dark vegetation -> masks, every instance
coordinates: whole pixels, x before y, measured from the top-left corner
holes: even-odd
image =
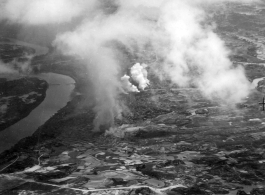
[[[44,167],[56,167],[58,171],[40,173],[36,172],[26,173],[26,177],[43,183],[27,182],[3,192],[7,193],[16,193],[22,190],[45,194],[51,191],[61,194],[76,194],[80,192],[53,186],[45,187],[45,184],[68,185],[72,187],[88,189],[85,184],[101,178],[102,183],[108,181],[105,186],[97,188],[138,185],[149,185],[155,188],[167,187],[176,184],[182,184],[186,187],[175,187],[166,191],[166,195],[202,195],[225,194],[233,193],[239,195],[247,195],[244,187],[248,187],[251,195],[264,195],[265,167],[265,153],[264,114],[261,110],[259,104],[264,95],[264,80],[259,82],[257,90],[253,90],[247,99],[237,105],[236,109],[205,99],[196,88],[179,88],[175,86],[168,87],[167,81],[161,82],[151,74],[149,78],[152,86],[146,91],[125,97],[121,97],[131,111],[122,118],[115,121],[118,126],[127,124],[136,130],[127,132],[124,137],[105,136],[101,133],[92,133],[94,115],[92,109],[93,102],[88,103],[87,90],[86,70],[84,66],[71,66],[80,62],[64,56],[50,55],[37,57],[33,59],[33,68],[36,73],[43,72],[54,72],[68,75],[75,79],[77,83],[76,91],[83,94],[76,96],[35,132],[31,137],[25,138],[8,151],[0,154],[0,168],[6,167],[11,162],[15,162],[0,173],[14,173],[39,164]],[[251,44],[229,35],[225,35],[232,39],[230,48],[241,48],[238,53],[230,56],[234,62],[234,66],[243,66],[250,82],[265,75],[265,68],[257,57],[257,48]],[[260,15],[248,17],[241,13],[233,13],[236,8],[232,7],[228,16],[228,20],[223,23],[223,18],[219,19],[221,26],[218,30],[226,32],[237,32],[238,29],[258,31],[263,25],[260,20]],[[127,171],[143,178],[128,180],[120,176],[113,178],[106,178],[102,176],[105,171]],[[151,188],[143,187],[128,190],[126,195],[155,195]],[[56,183],[50,179],[64,178],[68,176],[74,176],[75,178],[60,183]],[[101,162],[92,167],[93,161],[83,159],[78,155],[85,155],[84,158],[93,157]],[[249,6],[235,7],[242,11],[249,11]],[[64,159],[63,152],[67,152],[67,159]],[[129,160],[133,161],[129,166],[126,161]],[[238,62],[248,62],[248,64],[242,64]],[[263,10],[258,14],[264,14]]]
[[[25,77],[20,79],[2,82],[0,82],[0,106],[4,106],[6,108],[0,114],[1,119],[0,126],[0,131],[5,129],[15,123],[29,115],[30,112],[35,108],[44,100],[46,95],[46,91],[48,87],[48,83],[46,81],[31,77]]]

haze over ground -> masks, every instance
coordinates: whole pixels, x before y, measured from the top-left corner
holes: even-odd
[[[90,90],[96,102],[94,109],[96,116],[94,123],[95,129],[99,129],[100,125],[113,125],[114,117],[120,117],[126,106],[119,100],[119,96],[124,93],[123,84],[120,78],[125,74],[127,69],[136,64],[128,57],[128,53],[141,63],[148,62],[148,70],[158,76],[161,80],[168,79],[174,84],[181,87],[187,87],[192,84],[199,88],[204,95],[210,99],[218,98],[227,103],[233,104],[239,102],[249,94],[250,84],[246,77],[242,68],[233,66],[229,58],[230,51],[226,48],[223,41],[215,32],[215,24],[210,22],[210,16],[207,11],[207,7],[217,3],[233,2],[258,3],[258,1],[248,0],[241,1],[211,0],[189,0],[185,1],[179,0],[157,0],[153,1],[143,0],[110,0],[106,1],[94,0],[89,1],[83,0],[76,1],[72,0],[1,0],[0,18],[3,23],[13,25],[19,25],[21,29],[20,37],[26,36],[29,31],[32,38],[41,42],[51,44],[64,55],[68,55],[80,59],[86,64],[88,76],[94,87]],[[44,29],[49,34],[44,37],[40,29]],[[6,70],[7,65],[1,65],[2,71]]]

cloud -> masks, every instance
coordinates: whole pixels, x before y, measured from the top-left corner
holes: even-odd
[[[120,100],[120,94],[124,92],[124,82],[130,89],[129,80],[126,76],[120,79],[132,62],[136,63],[130,58],[137,58],[144,63],[148,60],[148,67],[162,78],[166,79],[179,86],[184,87],[194,83],[205,96],[210,99],[218,97],[223,101],[230,103],[238,102],[248,94],[250,85],[244,74],[243,69],[233,67],[228,57],[230,52],[221,39],[214,31],[214,26],[209,25],[207,14],[204,5],[229,2],[237,2],[252,3],[258,1],[246,0],[156,0],[78,0],[0,0],[2,4],[1,8],[0,17],[9,21],[32,26],[37,25],[71,23],[75,18],[79,18],[78,23],[72,29],[59,33],[53,42],[54,46],[65,55],[69,55],[81,59],[86,66],[88,76],[93,86],[92,92],[96,103],[94,109],[96,116],[94,123],[96,130],[102,125],[114,125],[114,117],[120,117],[124,106]],[[143,89],[149,84],[146,76],[147,72],[143,66],[137,64],[132,69],[132,78],[139,83],[139,88]],[[159,60],[153,60],[150,54],[155,54]]]
[[[144,43],[148,41],[148,35],[151,33],[148,29],[148,24],[138,16],[134,17],[134,12],[124,12],[124,10],[120,10],[114,14],[108,15],[103,14],[100,12],[96,18],[91,19],[85,18],[78,28],[73,31],[60,34],[55,39],[54,44],[62,53],[84,59],[88,72],[89,78],[93,85],[93,93],[96,101],[96,105],[94,109],[96,113],[95,125],[95,129],[98,129],[101,124],[113,124],[114,117],[121,115],[123,105],[118,101],[122,86],[120,79],[118,79],[122,76],[121,69],[122,64],[119,56],[123,56],[123,51],[115,47],[117,44],[125,46],[129,51],[132,50],[134,45],[141,47]]]
[[[181,1],[171,1],[163,6],[159,20],[159,22],[167,35],[169,40],[167,40],[169,49],[163,57],[167,60],[162,66],[162,69],[166,75],[172,80],[172,82],[180,86],[189,86],[190,83],[197,85],[197,86],[205,96],[212,99],[217,97],[224,101],[235,103],[239,101],[249,93],[250,85],[242,69],[233,67],[231,62],[228,57],[229,55],[229,50],[225,47],[224,43],[217,34],[214,33],[211,26],[204,26],[203,23],[206,19],[207,13],[195,4]],[[195,1],[201,3],[207,1]]]
[[[147,69],[146,71],[147,65],[145,64],[140,65],[140,63],[137,63],[131,67],[131,71],[130,72],[132,76],[132,79],[139,84],[138,85],[138,86],[140,90],[144,90],[150,83],[147,77]]]
[[[13,22],[31,25],[40,25],[54,23],[59,23],[70,22],[72,19],[80,16],[86,12],[94,9],[96,5],[97,0],[79,0],[75,1],[71,0],[18,0],[20,1],[14,0],[1,0],[0,19],[7,19]]]
[[[123,77],[121,77],[122,86],[126,92],[140,92],[136,86],[131,83],[129,79],[131,78],[129,76],[125,74]]]

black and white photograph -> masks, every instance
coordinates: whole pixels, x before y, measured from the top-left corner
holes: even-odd
[[[0,195],[265,195],[265,0],[0,0]]]

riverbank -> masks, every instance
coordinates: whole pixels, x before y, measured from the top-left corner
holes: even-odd
[[[27,154],[27,156],[32,156],[36,153],[32,148],[38,147],[44,143],[49,142],[53,142],[62,132],[69,131],[74,128],[75,129],[79,129],[93,128],[92,123],[94,116],[92,110],[87,103],[83,103],[87,100],[87,96],[83,95],[76,95],[73,93],[72,98],[64,107],[60,109],[49,119],[42,125],[36,129],[32,136],[26,137],[22,139],[16,144],[11,148],[7,150],[0,154],[0,169],[7,163],[19,154]],[[52,66],[52,70],[48,65],[50,65],[50,61],[45,61],[45,63],[42,63],[37,75],[44,73],[53,73],[62,75],[66,75],[74,79],[74,82],[68,84],[75,84],[75,92],[82,93],[82,89],[85,89],[86,82],[85,77],[81,77],[83,71],[79,72],[75,70],[73,71],[72,65]],[[22,166],[30,166],[36,162],[31,160],[27,158],[27,163]],[[20,169],[22,167],[19,164]]]
[[[155,83],[157,87],[131,96],[128,106],[132,114],[116,122],[117,126],[108,136],[92,134],[94,116],[93,107],[86,94],[89,88],[89,83],[86,78],[85,67],[77,65],[78,61],[55,58],[48,60],[44,58],[37,72],[54,72],[70,76],[76,80],[76,93],[65,107],[61,109],[44,124],[36,130],[32,136],[23,139],[12,148],[0,155],[0,167],[1,173],[16,176],[19,181],[14,188],[4,188],[6,193],[17,193],[29,189],[35,193],[47,193],[51,187],[56,193],[67,194],[70,190],[73,195],[82,192],[89,194],[94,187],[96,195],[103,191],[107,194],[111,194],[115,188],[128,194],[133,190],[138,193],[153,194],[160,192],[167,194],[177,193],[181,194],[201,194],[205,195],[222,193],[234,195],[241,190],[255,194],[264,194],[262,182],[265,178],[264,163],[264,123],[265,125],[264,114],[257,103],[262,100],[263,94],[254,89],[258,76],[263,74],[259,66],[246,66],[246,73],[250,81],[254,81],[255,85],[249,97],[234,109],[205,99],[196,88],[168,88],[160,86],[158,81],[151,79],[151,83]],[[63,190],[61,186],[68,186]]]
[[[262,100],[263,94],[255,89],[252,90],[250,95],[235,109],[205,99],[196,88],[174,88],[168,89],[161,87],[160,88],[147,90],[131,97],[129,107],[133,116],[125,117],[117,123],[117,128],[108,136],[92,134],[94,114],[92,110],[92,105],[85,104],[88,100],[85,94],[76,95],[61,109],[43,125],[31,136],[23,139],[10,150],[0,154],[0,169],[2,174],[11,174],[19,179],[13,188],[4,188],[6,193],[17,193],[30,188],[35,194],[47,193],[51,186],[55,193],[67,194],[68,193],[77,194],[81,191],[88,194],[95,188],[95,193],[100,195],[100,190],[110,195],[116,187],[118,191],[124,190],[128,194],[135,186],[135,191],[149,195],[159,191],[168,194],[194,194],[199,193],[205,195],[222,193],[234,195],[241,190],[258,194],[263,194],[264,164],[264,138],[264,114],[257,103]],[[58,73],[78,76],[78,71],[71,72],[71,64],[58,67],[53,67]],[[76,84],[78,89],[86,89],[84,78],[80,77]],[[254,72],[247,72],[251,81],[255,78]],[[247,71],[255,70],[255,66],[250,69],[246,68]],[[155,97],[158,101],[153,101]],[[69,186],[62,189],[65,185]]]
[[[251,194],[264,195],[264,151],[264,112],[260,111],[257,102],[261,100],[263,93],[253,90],[248,98],[243,102],[243,106],[235,110],[231,108],[203,98],[198,90],[194,88],[162,88],[154,90],[147,90],[134,96],[131,100],[130,108],[133,114],[131,118],[125,118],[126,124],[120,125],[115,130],[117,136],[124,134],[124,136],[114,137],[115,133],[107,136],[102,135],[92,136],[90,130],[94,116],[89,107],[78,106],[80,102],[85,101],[85,97],[81,95],[75,97],[63,108],[51,118],[30,137],[23,140],[5,155],[9,160],[2,164],[0,168],[6,174],[2,177],[14,176],[14,187],[6,187],[3,192],[17,194],[22,191],[30,190],[37,194],[46,194],[52,189],[54,194],[78,194],[82,192],[86,194],[123,194],[140,193],[148,195],[163,193],[168,195],[175,194],[200,194],[204,195],[217,194],[229,194],[234,195],[239,191],[251,192]],[[160,101],[154,103],[154,96]]]
[[[73,95],[70,101],[44,124],[36,130],[32,136],[23,139],[12,148],[0,155],[0,169],[3,174],[11,173],[20,179],[18,187],[7,189],[3,192],[15,193],[29,188],[37,193],[47,193],[50,184],[55,192],[78,194],[79,191],[90,193],[91,188],[96,188],[95,191],[102,189],[108,194],[113,193],[111,188],[119,186],[118,190],[131,191],[133,185],[139,193],[154,194],[154,191],[171,194],[175,192],[182,194],[200,193],[206,195],[213,193],[235,194],[241,190],[255,193],[260,191],[259,186],[263,187],[261,178],[265,179],[264,168],[264,115],[257,103],[262,100],[263,94],[253,89],[249,97],[245,100],[235,109],[205,99],[196,88],[167,88],[159,86],[159,82],[151,79],[151,83],[155,83],[158,87],[131,96],[128,106],[132,114],[116,122],[117,126],[109,136],[92,134],[94,116],[92,103],[87,98],[89,83],[86,79],[85,69],[81,66],[72,66],[76,62],[65,60],[58,63],[59,59],[52,59],[55,61],[44,61],[38,72],[53,72],[70,76],[76,80],[76,91],[80,95]],[[257,70],[260,66],[250,68],[246,67],[246,73],[256,86]],[[69,185],[63,192],[61,186]]]
[[[39,79],[43,79],[49,84],[49,88],[47,89],[45,98],[38,107],[32,110],[28,116],[17,122],[11,126],[0,133],[1,142],[0,143],[0,153],[7,149],[8,149],[16,143],[23,138],[30,136],[36,131],[36,129],[42,125],[60,109],[65,106],[70,99],[71,94],[75,87],[75,83],[73,79],[67,76],[62,75],[53,73],[41,73],[43,74],[36,75]]]
[[[31,107],[32,109],[26,110],[21,110],[21,117],[18,117],[14,120],[4,124],[3,129],[12,126],[7,130],[3,131],[0,135],[2,139],[0,146],[0,153],[5,149],[7,149],[15,143],[26,136],[32,135],[32,133],[61,108],[64,107],[69,100],[72,92],[75,87],[75,84],[78,78],[69,72],[62,69],[58,70],[54,67],[54,71],[44,70],[46,63],[41,64],[42,69],[36,74],[31,74],[30,78],[33,80],[35,79],[31,77],[39,77],[42,79],[46,80],[51,84],[49,89],[47,92],[47,99],[42,98],[43,102],[39,102],[39,106]],[[49,55],[48,48],[12,39],[6,39],[9,40],[0,44],[1,48],[8,53],[6,57],[10,57],[11,62],[16,58],[21,59],[23,52],[20,52],[19,55],[14,55],[17,53],[16,50],[18,48],[23,50],[24,48],[32,50],[33,57],[32,62],[33,64],[35,58],[45,58]],[[12,101],[13,108],[19,107],[18,104],[14,104],[14,101]],[[65,83],[59,83],[64,77],[66,77]],[[20,88],[20,84],[16,82],[16,86]],[[17,94],[14,94],[13,98],[17,99]],[[54,77],[63,77],[61,79],[57,79]],[[25,89],[26,92],[28,90],[22,87],[19,89]],[[63,76],[64,75],[70,75],[71,77]],[[15,114],[12,112],[6,112],[8,113]],[[8,104],[7,100],[4,102]],[[73,77],[74,80],[69,78]],[[33,67],[27,67],[31,69]],[[2,82],[6,82],[3,79]],[[34,81],[31,82],[34,84]],[[12,91],[12,88],[9,89]],[[70,91],[66,93],[66,91]],[[15,117],[13,116],[13,120]],[[25,118],[22,120],[20,119]]]
[[[32,110],[39,106],[46,96],[46,91],[48,88],[48,83],[44,80],[36,78],[30,77],[25,77],[17,79],[8,81],[4,81],[0,83],[0,115],[1,119],[0,124],[0,131],[2,131],[24,118],[28,116]]]

